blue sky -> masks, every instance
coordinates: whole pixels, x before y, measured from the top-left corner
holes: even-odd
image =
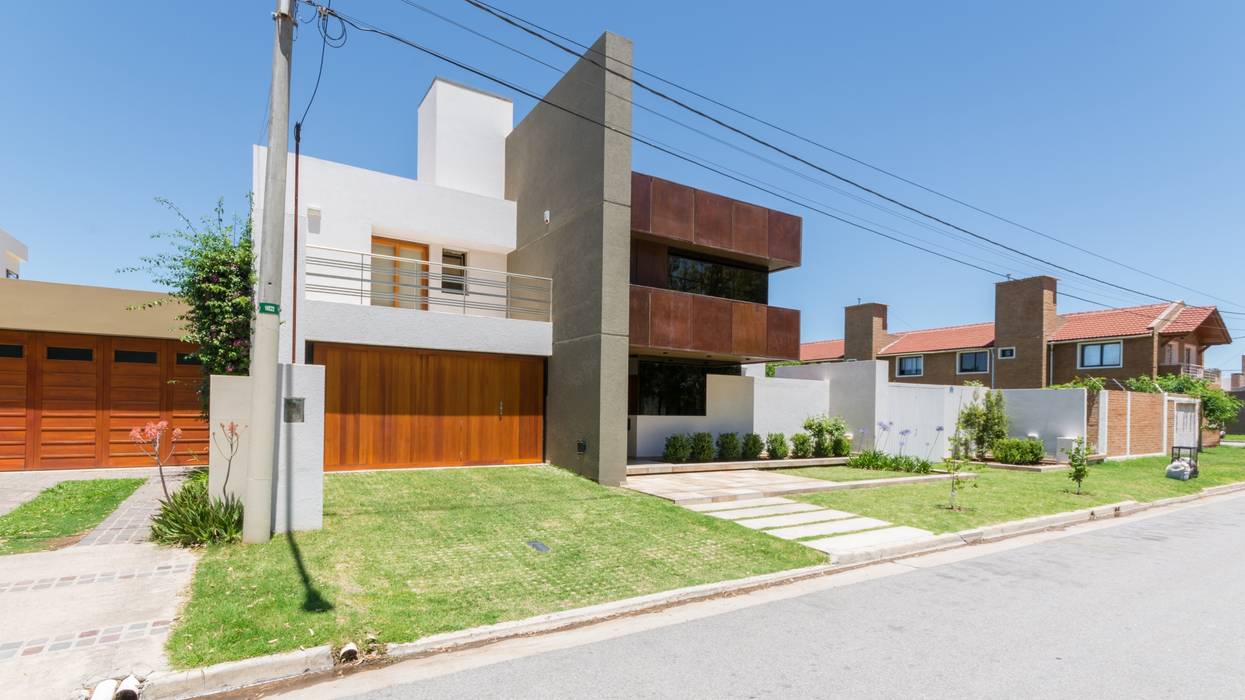
[[[1220,307],[1245,312],[1245,275],[1240,274],[1245,206],[1240,190],[1245,154],[1245,66],[1238,47],[1245,6],[1235,2],[875,3],[633,2],[619,3],[496,1],[499,5],[587,43],[606,28],[634,39],[636,64],[841,150],[1053,235],[1202,291],[1198,294],[1107,263],[944,201],[831,155],[740,121],[836,171],[1015,247],[1126,286],[1193,303],[1216,303],[1207,294],[1238,302]],[[150,250],[148,234],[176,223],[152,198],[167,196],[193,215],[207,213],[220,195],[241,212],[250,180],[249,146],[261,137],[270,69],[271,3],[261,0],[203,5],[138,2],[108,5],[25,3],[9,5],[0,61],[0,224],[32,248],[26,278],[149,288],[144,277],[114,272]],[[839,336],[843,306],[859,299],[890,303],[892,327],[900,329],[989,320],[993,311],[992,277],[891,243],[636,145],[634,168],[805,215],[804,266],[773,278],[772,303],[801,308],[805,340]],[[344,48],[329,51],[320,92],[304,130],[306,154],[414,177],[416,104],[431,77],[443,75],[505,93],[501,88],[381,38],[354,32]],[[956,255],[970,255],[1020,277],[1040,270],[859,203],[643,113],[636,113],[635,130],[831,206],[886,224]],[[337,9],[428,44],[543,94],[557,75],[395,0],[336,0]],[[570,58],[454,0],[416,1],[564,67]],[[320,37],[307,25],[296,42],[292,112],[300,114],[315,80]],[[1147,300],[1060,273],[1066,292],[1110,303],[1143,303]],[[1245,341],[1209,354],[1211,366],[1237,367]],[[635,100],[692,122],[692,118],[637,91]],[[1228,326],[1245,340],[1245,316],[1228,316]],[[515,97],[518,118],[531,107],[530,99]],[[1095,307],[1064,298],[1062,311]]]

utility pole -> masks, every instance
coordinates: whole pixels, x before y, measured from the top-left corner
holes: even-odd
[[[282,267],[288,146],[288,119],[293,25],[293,0],[276,0],[271,89],[271,108],[269,121],[258,283],[256,293],[258,307],[253,336],[250,370],[252,397],[248,477],[244,499],[243,542],[262,543],[272,538],[273,476],[277,458],[279,317],[282,292]]]

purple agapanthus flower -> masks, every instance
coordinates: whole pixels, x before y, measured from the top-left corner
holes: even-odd
[[[899,430],[899,435],[905,437],[911,435],[913,431],[910,429],[904,429],[900,431]]]

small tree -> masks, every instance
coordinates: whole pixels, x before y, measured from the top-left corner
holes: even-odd
[[[141,271],[150,274],[153,281],[169,289],[169,297],[186,305],[186,311],[179,317],[184,323],[182,340],[199,346],[194,354],[201,364],[202,378],[199,389],[202,410],[207,413],[211,374],[245,375],[249,372],[251,328],[254,313],[253,297],[256,278],[250,216],[226,223],[223,199],[218,201],[212,216],[205,217],[198,226],[168,200],[157,198],[159,202],[175,213],[183,225],[174,231],[152,234],[153,240],[170,242],[172,250],[142,257],[139,265],[121,270],[125,272]],[[169,299],[159,299],[140,306],[145,308],[167,304]]]
[[[227,494],[227,487],[232,468],[232,463],[240,447],[241,430],[237,423],[231,421],[227,423],[220,423],[220,433],[213,431],[212,436],[213,443],[226,460],[226,468],[224,477],[221,487],[221,497],[225,498]]]
[[[997,441],[1007,437],[1009,424],[1005,410],[1003,395],[1001,391],[984,390],[984,396],[979,389],[974,389],[971,403],[961,408],[957,422],[957,431],[966,442],[964,446],[966,456],[970,444],[978,460],[984,460],[988,451]]]
[[[966,465],[965,458],[971,451],[971,441],[958,427],[956,431],[949,439],[951,446],[951,456],[944,459],[943,468],[950,476],[949,482],[950,488],[948,509],[954,511],[962,510],[958,502],[959,493],[968,482],[975,489],[977,485],[976,481],[971,482],[963,477],[963,470]]]
[[[1069,478],[1076,483],[1076,494],[1080,495],[1082,491],[1082,483],[1087,478],[1089,473],[1087,449],[1084,438],[1078,437],[1075,441],[1073,447],[1067,451],[1069,459]]]
[[[182,430],[178,427],[169,432],[169,424],[166,420],[157,422],[149,422],[142,427],[136,427],[131,430],[129,436],[132,442],[145,454],[154,461],[157,468],[166,502],[170,497],[163,469],[166,455],[171,457],[182,434]]]

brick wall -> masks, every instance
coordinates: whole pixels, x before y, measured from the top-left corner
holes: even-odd
[[[1127,401],[1127,392],[1121,391],[1104,391],[1108,406],[1107,415],[1107,442],[1105,454],[1109,456],[1121,456],[1127,454],[1127,420],[1128,416]]]
[[[1133,393],[1131,395],[1131,409],[1130,454],[1137,455],[1160,453],[1164,452],[1164,425],[1165,399],[1163,394]],[[1130,395],[1122,392],[1126,401]]]
[[[894,338],[887,333],[887,305],[872,302],[845,307],[844,312],[844,358],[862,361],[877,359],[878,352]]]
[[[1056,279],[1047,275],[1018,280],[1012,280],[995,284],[995,348],[1015,347],[1015,357],[1000,361],[995,369],[995,386],[999,388],[1041,388],[1047,384],[1047,339],[1054,330],[1057,322],[1056,299]]]
[[[1123,366],[1119,368],[1108,368],[1077,370],[1078,344],[1073,342],[1052,344],[1053,376],[1052,384],[1061,384],[1070,381],[1078,376],[1088,376],[1107,378],[1109,386],[1114,386],[1110,380],[1114,379],[1122,383],[1129,378],[1146,375],[1153,376],[1157,368],[1157,338],[1152,336],[1142,336],[1122,340]]]
[[[1090,454],[1105,454],[1105,446],[1098,443],[1100,431],[1100,419],[1099,415],[1101,399],[1098,393],[1087,390],[1086,395],[1086,446]]]

